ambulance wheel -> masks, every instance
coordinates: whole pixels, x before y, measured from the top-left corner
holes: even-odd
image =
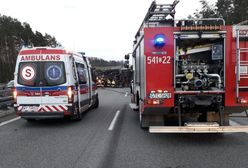
[[[73,116],[73,120],[78,121],[82,120],[82,113],[80,113],[79,108],[77,104],[74,105],[74,109],[76,112],[76,114],[77,115]]]
[[[98,108],[99,106],[99,98],[97,94],[96,100],[93,106],[93,108]]]
[[[33,122],[37,120],[34,119],[26,119],[27,122]]]

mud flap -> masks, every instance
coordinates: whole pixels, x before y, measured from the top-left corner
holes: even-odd
[[[162,115],[142,115],[140,123],[141,128],[147,128],[151,126],[164,126],[164,116]]]

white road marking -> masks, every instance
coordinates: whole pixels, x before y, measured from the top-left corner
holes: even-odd
[[[128,92],[126,92],[125,95],[126,98],[128,96]]]
[[[108,128],[109,131],[112,131],[113,130],[118,117],[120,113],[120,110],[118,110],[115,115],[109,127]]]
[[[19,120],[21,117],[17,117],[12,119],[11,119],[7,121],[2,122],[0,123],[0,127],[15,121]]]

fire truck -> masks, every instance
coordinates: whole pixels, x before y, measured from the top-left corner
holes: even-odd
[[[235,126],[230,124],[229,115],[235,113],[243,113],[248,107],[248,30],[247,21],[236,25],[225,25],[225,21],[219,18],[175,20],[175,8],[179,1],[175,0],[172,4],[158,4],[154,1],[149,8],[147,13],[135,37],[132,54],[133,62],[133,75],[131,107],[139,111],[140,126],[143,128],[149,128],[150,133],[206,133],[229,132],[248,132],[248,126]]]

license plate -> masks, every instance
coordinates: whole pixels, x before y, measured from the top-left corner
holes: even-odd
[[[37,112],[38,110],[38,106],[24,106],[22,110],[22,111],[27,112]]]

